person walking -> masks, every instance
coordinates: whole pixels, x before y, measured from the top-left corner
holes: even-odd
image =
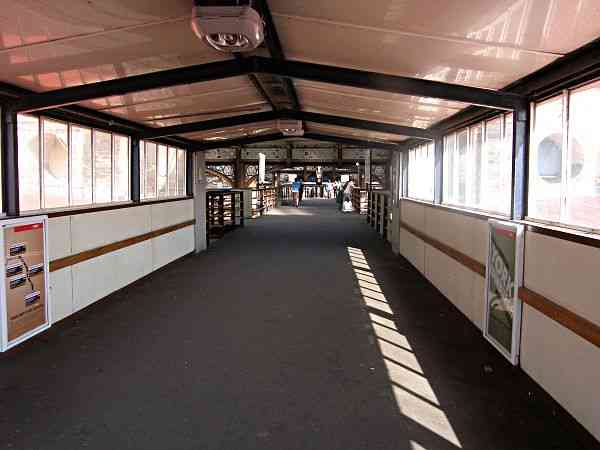
[[[300,181],[299,177],[297,177],[292,184],[291,187],[292,190],[293,204],[295,207],[299,207],[300,203],[300,193],[302,185]]]
[[[300,206],[303,200],[304,192],[304,180],[302,176],[299,176],[296,180],[298,181],[299,185],[299,196],[298,207]]]

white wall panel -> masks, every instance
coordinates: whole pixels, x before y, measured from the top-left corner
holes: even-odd
[[[52,319],[54,324],[73,313],[72,278],[71,267],[66,267],[60,270],[49,273],[49,281]]]
[[[414,202],[408,201],[403,201],[401,206],[402,210],[402,221],[406,223],[412,227],[420,231],[425,231],[425,210],[429,206],[422,205]]]
[[[171,233],[160,236],[152,239],[153,267],[154,271],[172,261],[189,253],[194,251],[194,228],[191,224],[190,226],[177,230]]]
[[[595,323],[600,325],[600,303],[597,296],[600,291],[600,277],[597,272],[600,267],[600,249],[527,231],[525,245],[525,258],[524,283],[526,287],[545,296],[559,304]]]
[[[93,303],[149,273],[149,263],[152,259],[152,253],[150,241],[145,241],[138,244],[121,249],[117,251],[94,258],[72,266],[73,276],[73,295],[74,311],[79,310]]]
[[[591,344],[529,306],[524,305],[521,345],[521,367],[595,436],[600,441],[600,391],[597,386],[600,375],[600,349]]]
[[[139,235],[150,232],[151,223],[150,212],[150,205],[142,206],[82,214],[71,216],[72,250],[74,254]]]
[[[63,216],[65,217],[50,218],[48,221],[48,235],[49,257],[50,260],[58,259],[67,256],[71,254],[71,220],[70,216]]]
[[[424,250],[424,242],[405,229],[402,229],[400,235],[400,253],[405,258],[422,273],[425,273]]]
[[[156,204],[150,205],[151,211],[151,222],[153,231],[194,219],[194,206],[192,198],[180,201]]]

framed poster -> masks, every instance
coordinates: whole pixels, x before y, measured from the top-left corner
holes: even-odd
[[[48,291],[49,282],[48,277],[47,231],[47,216],[36,216],[25,218],[0,221],[0,247],[4,253],[0,261],[0,266],[5,279],[1,286],[0,313],[0,349],[4,351],[28,339],[51,326],[51,312]]]
[[[520,342],[522,306],[518,294],[518,289],[522,285],[523,271],[523,246],[524,226],[508,222],[489,220],[488,257],[486,267],[486,306],[484,310],[483,332],[486,339],[492,343],[501,353],[515,365],[518,364]]]

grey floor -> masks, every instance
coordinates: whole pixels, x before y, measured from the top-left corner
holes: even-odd
[[[479,331],[366,225],[364,217],[337,212],[333,201],[311,200],[302,208],[281,208],[214,243],[206,253],[182,259],[120,291],[52,328],[49,332],[0,357],[0,448],[32,449],[221,449],[334,450],[371,449],[566,449],[591,448],[581,443],[577,429],[519,369],[514,369],[483,340]]]

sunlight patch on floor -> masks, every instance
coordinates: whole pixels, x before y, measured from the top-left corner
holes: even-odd
[[[401,413],[442,438],[457,448],[463,448],[435,394],[407,338],[398,329],[393,319],[394,313],[387,300],[362,250],[354,247],[347,247],[349,259],[352,265],[358,287],[356,291],[370,310],[369,317],[387,372],[396,403]],[[427,450],[420,442],[410,441],[414,450]]]

